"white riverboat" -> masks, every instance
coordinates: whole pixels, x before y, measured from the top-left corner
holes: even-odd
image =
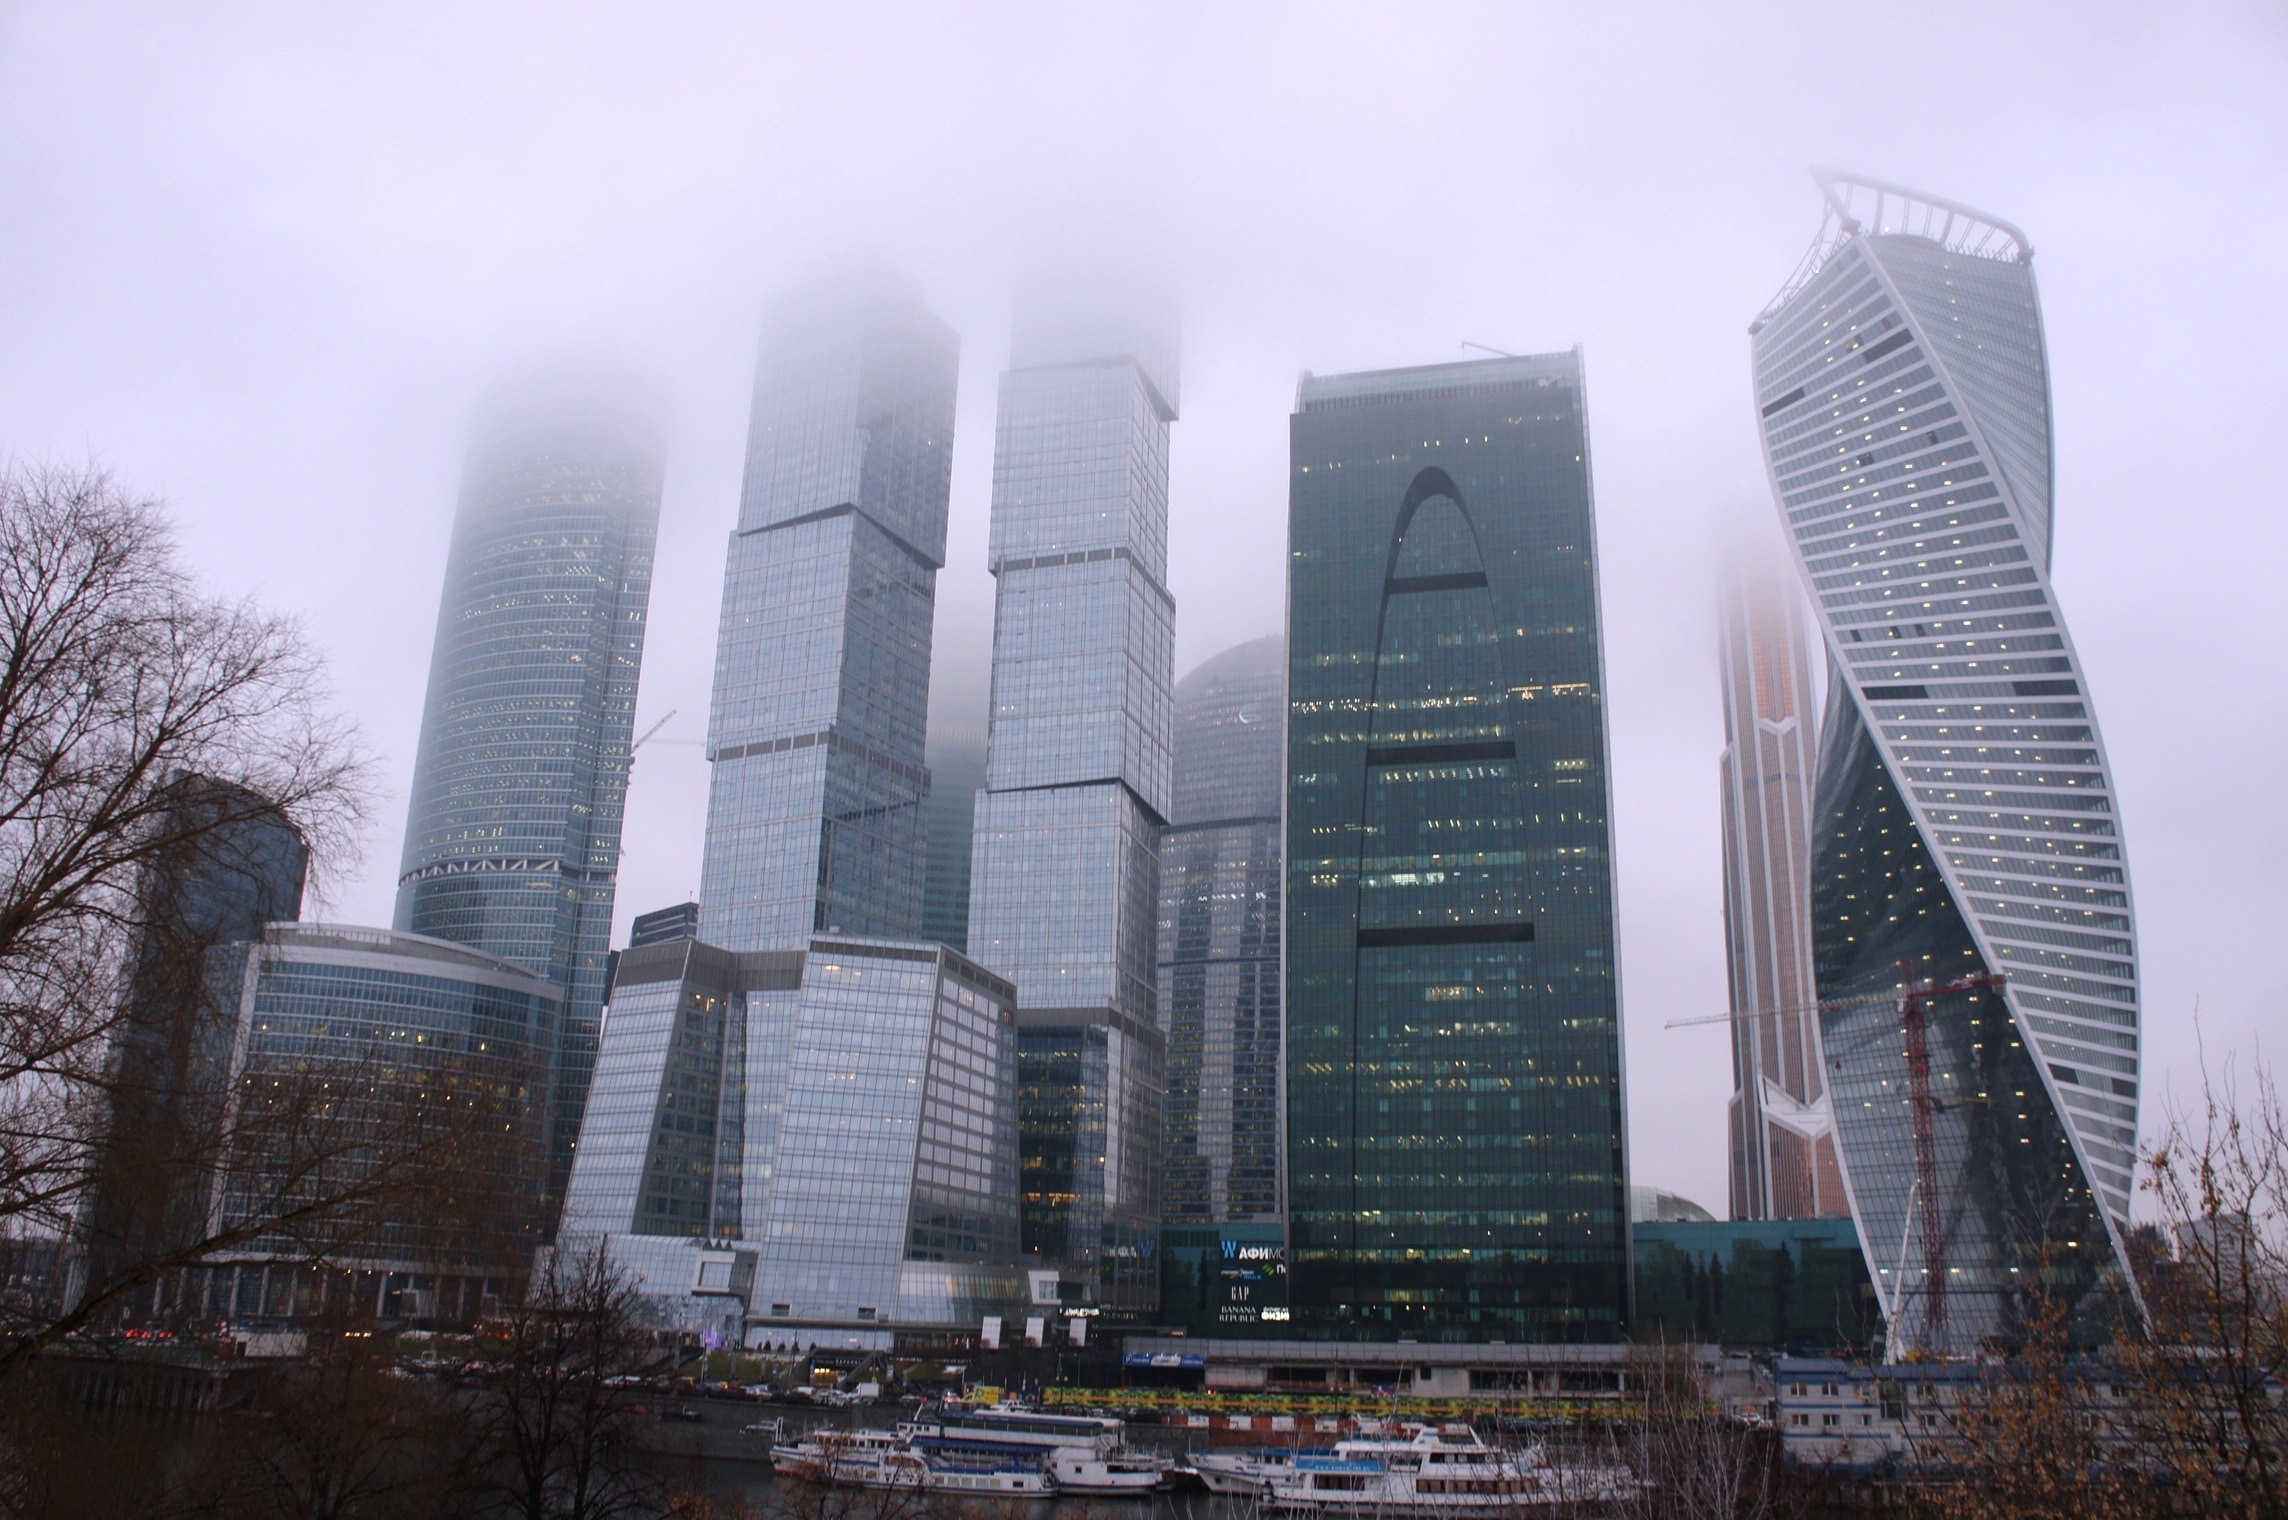
[[[919,1449],[941,1453],[982,1452],[1039,1457],[1060,1493],[1100,1497],[1146,1496],[1172,1484],[1174,1462],[1170,1457],[1126,1445],[1124,1422],[1114,1418],[1055,1414],[1029,1409],[938,1406],[924,1409],[900,1426],[900,1432]]]
[[[1298,1456],[1332,1456],[1332,1447],[1307,1449],[1263,1447],[1259,1448],[1233,1448],[1200,1452],[1191,1460],[1192,1469],[1211,1493],[1232,1496],[1255,1496],[1266,1491],[1269,1475],[1275,1471],[1292,1471]]]
[[[814,1481],[831,1481],[834,1468],[874,1463],[891,1451],[903,1448],[904,1441],[896,1431],[873,1429],[843,1429],[828,1427],[813,1430],[799,1440],[775,1442],[771,1448],[773,1470],[779,1475]]]
[[[898,1433],[875,1430],[836,1430],[816,1433],[802,1442],[773,1448],[774,1469],[783,1475],[842,1486],[1002,1498],[1047,1498],[1057,1493],[1057,1486],[1037,1455],[1029,1458],[1001,1453],[928,1450],[917,1446]]]
[[[1552,1467],[1535,1448],[1517,1456],[1486,1444],[1467,1426],[1421,1426],[1386,1436],[1364,1436],[1338,1442],[1331,1452],[1295,1454],[1291,1461],[1263,1463],[1258,1474],[1263,1508],[1284,1513],[1432,1517],[1487,1513],[1501,1514],[1561,1504],[1607,1505],[1635,1491],[1639,1485],[1624,1469]]]

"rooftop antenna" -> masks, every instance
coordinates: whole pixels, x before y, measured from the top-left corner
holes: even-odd
[[[1505,358],[1517,358],[1519,355],[1470,341],[1463,341],[1460,346],[1465,350],[1476,349],[1487,354]]]

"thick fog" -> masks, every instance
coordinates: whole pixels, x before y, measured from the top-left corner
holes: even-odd
[[[365,858],[335,878],[327,916],[386,924],[465,431],[475,397],[517,360],[567,343],[628,353],[666,392],[675,418],[638,725],[677,715],[637,758],[620,881],[620,921],[695,890],[707,769],[701,756],[725,538],[735,513],[754,348],[763,303],[819,261],[871,253],[904,270],[964,338],[950,562],[940,581],[933,724],[982,729],[992,584],[984,569],[996,375],[1006,356],[1010,284],[1032,250],[1076,224],[1126,227],[1181,291],[1186,345],[1171,499],[1178,670],[1281,625],[1287,422],[1297,374],[1585,345],[1605,622],[1634,1173],[1723,1211],[1728,1048],[1721,1026],[1662,1027],[1723,1009],[1713,557],[1729,515],[1773,520],[1749,405],[1746,325],[1787,278],[1820,222],[1807,165],[1825,162],[1987,208],[2029,234],[2044,301],[2056,403],[2056,580],[2116,766],[2140,920],[2149,1072],[2145,1133],[2211,1062],[2278,1030],[2288,981],[2288,603],[2276,586],[2288,536],[2277,448],[2288,419],[2282,256],[2288,224],[2288,27],[2278,6],[1169,6],[1001,8],[416,6],[123,8],[0,5],[0,457],[101,463],[171,501],[188,557],[213,587],[304,616],[382,778]]]

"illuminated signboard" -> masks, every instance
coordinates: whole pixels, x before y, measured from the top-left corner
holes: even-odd
[[[1281,1324],[1288,1319],[1288,1266],[1284,1230],[1276,1225],[1228,1225],[1220,1226],[1165,1226],[1162,1233],[1162,1319],[1204,1333],[1242,1330],[1264,1324]]]

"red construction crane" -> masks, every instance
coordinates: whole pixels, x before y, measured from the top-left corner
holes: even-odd
[[[1925,1004],[1928,1000],[1953,994],[2001,987],[2005,979],[2001,974],[1982,972],[1941,984],[1922,985],[1913,960],[1899,962],[1905,978],[1900,1000],[1902,1029],[1905,1035],[1916,1172],[1916,1190],[1920,1203],[1923,1249],[1926,1338],[1930,1349],[1943,1350],[1947,1329],[1947,1261],[1935,1152],[1935,1101],[1931,1089]]]

